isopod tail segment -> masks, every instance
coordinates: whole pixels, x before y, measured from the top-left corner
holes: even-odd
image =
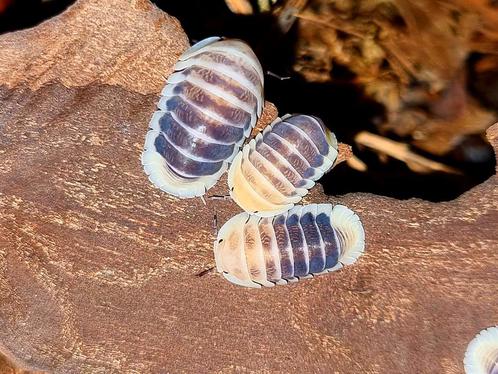
[[[233,217],[225,223],[219,231],[214,246],[214,253],[217,270],[229,281],[237,285],[255,288],[286,284],[337,270],[344,266],[353,264],[363,254],[365,246],[365,233],[359,217],[347,207],[340,205],[333,206],[329,204],[312,204],[305,206],[295,206],[287,212],[271,217],[261,217],[243,212]]]
[[[481,331],[469,344],[464,359],[465,374],[498,374],[498,326],[494,326]]]
[[[174,71],[168,78],[158,103],[158,110],[152,115],[141,160],[145,172],[156,187],[172,195],[182,198],[201,197],[216,183],[232,161],[251,132],[262,112],[264,101],[263,95],[264,77],[262,68],[256,56],[247,44],[239,40],[210,37],[195,44],[180,56],[174,67]]]
[[[313,116],[298,114],[288,115],[276,119],[243,148],[235,157],[229,169],[228,176],[228,183],[231,197],[243,209],[250,214],[254,214],[263,217],[270,217],[284,212],[290,209],[303,198],[314,185],[316,181],[332,168],[338,156],[338,145],[335,135],[325,126],[321,120]]]

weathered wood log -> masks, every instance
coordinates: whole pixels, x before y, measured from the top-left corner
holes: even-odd
[[[361,215],[367,235],[367,252],[356,264],[336,273],[286,286],[263,290],[247,290],[233,286],[214,273],[196,276],[213,265],[214,214],[220,225],[240,210],[231,200],[208,199],[205,206],[200,199],[178,200],[152,187],[142,170],[139,159],[148,123],[159,92],[177,57],[187,48],[187,39],[178,22],[143,0],[81,0],[62,15],[35,28],[0,36],[0,350],[9,362],[0,364],[6,370],[44,371],[58,373],[85,372],[283,372],[462,373],[464,352],[469,341],[483,328],[498,323],[496,300],[498,293],[498,192],[496,175],[452,202],[437,204],[415,199],[404,201],[368,194],[350,194],[339,197],[326,196],[318,185],[303,201],[344,203]],[[488,131],[489,139],[498,150],[498,124]],[[225,178],[213,189],[212,194],[227,193]],[[262,124],[277,114],[268,103]]]

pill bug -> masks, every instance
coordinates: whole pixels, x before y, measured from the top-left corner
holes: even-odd
[[[287,115],[278,119],[268,126],[252,140],[238,153],[230,167],[228,175],[228,182],[231,197],[242,208],[249,213],[264,217],[268,217],[285,212],[294,206],[302,198],[321,176],[332,167],[337,157],[337,141],[334,134],[328,130],[320,119],[307,115]]]
[[[173,195],[184,198],[201,196],[217,182],[237,153],[245,139],[250,133],[262,111],[263,105],[263,71],[256,56],[247,44],[239,40],[224,39],[217,37],[210,37],[195,44],[180,57],[162,92],[158,106],[159,110],[154,113],[150,122],[142,157],[142,165],[151,182],[160,189]]]
[[[498,326],[491,327],[480,332],[469,344],[465,355],[464,362],[465,372],[468,374],[498,374]]]
[[[312,204],[305,206],[295,206],[287,212],[273,217],[261,217],[243,212],[233,217],[222,226],[215,241],[214,252],[217,270],[230,282],[239,285],[258,288],[262,286],[272,287],[276,284],[284,284],[317,275],[333,271],[355,262],[364,250],[364,230],[358,216],[344,205]]]

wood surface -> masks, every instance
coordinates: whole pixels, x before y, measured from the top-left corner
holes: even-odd
[[[144,0],[80,0],[65,13],[32,29],[0,36],[0,358],[0,369],[8,372],[93,373],[238,373],[462,373],[465,347],[480,329],[498,324],[498,192],[496,175],[451,202],[432,203],[416,199],[400,200],[362,193],[326,197],[318,184],[303,201],[343,203],[357,212],[366,226],[367,252],[356,264],[333,274],[270,289],[257,290],[235,287],[213,272],[200,276],[196,275],[213,266],[213,216],[217,215],[218,227],[240,210],[231,200],[207,199],[205,206],[200,199],[179,200],[153,188],[143,172],[139,160],[148,123],[165,80],[178,56],[188,47],[188,41],[178,22]],[[498,150],[498,124],[488,130],[488,138]],[[227,193],[225,176],[208,195]],[[275,108],[268,103],[261,124],[276,116]]]

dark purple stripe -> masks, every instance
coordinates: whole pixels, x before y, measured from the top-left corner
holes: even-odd
[[[329,145],[326,139],[324,130],[325,126],[321,120],[315,117],[315,121],[311,116],[303,115],[294,115],[287,118],[283,121],[298,127],[305,132],[314,143],[318,149],[321,154],[325,156],[329,153]],[[317,120],[320,124],[316,123]]]
[[[246,88],[238,82],[233,79],[211,69],[206,69],[195,65],[186,69],[182,73],[186,76],[194,76],[199,78],[208,83],[218,87],[254,108],[254,112],[256,112],[257,106],[257,98]]]
[[[287,217],[286,224],[293,252],[294,260],[294,276],[304,276],[309,274],[309,270],[307,262],[306,254],[304,249],[305,243],[303,234],[299,225],[299,216],[296,214],[292,214]]]
[[[308,162],[311,166],[315,168],[321,166],[323,163],[323,157],[312,143],[292,125],[284,122],[281,122],[274,125],[271,131],[283,138],[296,147],[299,152]]]
[[[242,109],[235,106],[202,88],[186,81],[176,84],[173,90],[174,94],[182,95],[199,107],[213,112],[235,126],[246,128],[250,125],[251,115]]]
[[[239,58],[232,59],[230,55],[220,52],[211,52],[207,51],[197,55],[192,59],[201,59],[205,61],[211,61],[219,64],[224,65],[232,71],[237,72],[241,74],[249,81],[255,85],[257,89],[261,92],[263,88],[259,76],[256,72],[252,66],[240,63]]]
[[[334,230],[330,224],[330,217],[324,213],[320,213],[320,214],[316,216],[315,221],[318,228],[323,241],[326,259],[325,264],[325,269],[333,268],[338,262],[339,253],[339,249],[336,242],[336,236]]]
[[[292,183],[294,187],[299,187],[297,186],[302,185],[303,181],[302,177],[294,170],[282,164],[280,160],[275,156],[275,151],[273,150],[266,144],[260,139],[256,144],[256,151],[260,154],[274,166],[281,171],[284,176]]]
[[[290,163],[301,176],[305,175],[309,168],[309,167],[303,158],[286,145],[279,137],[271,132],[271,131],[263,135],[263,140],[269,147],[278,152]]]
[[[175,121],[170,113],[166,113],[160,118],[159,122],[161,130],[173,144],[187,153],[197,157],[204,158],[212,162],[225,160],[232,155],[234,149],[234,145],[225,145],[207,142],[193,135]]]
[[[214,174],[221,169],[223,162],[209,163],[211,162],[198,162],[184,156],[170,144],[164,136],[160,134],[156,138],[154,143],[157,151],[167,162],[173,168],[181,175],[194,176],[206,176]]]
[[[166,102],[166,109],[174,113],[179,120],[184,124],[200,133],[202,133],[211,138],[218,141],[230,144],[239,142],[244,137],[242,128],[237,127],[222,123],[211,118],[202,113],[179,96],[170,97]]]
[[[310,273],[317,273],[323,271],[325,267],[325,256],[322,247],[320,234],[317,227],[315,223],[315,219],[312,213],[308,212],[301,216],[300,222],[304,235],[308,249],[309,263],[309,269]]]

